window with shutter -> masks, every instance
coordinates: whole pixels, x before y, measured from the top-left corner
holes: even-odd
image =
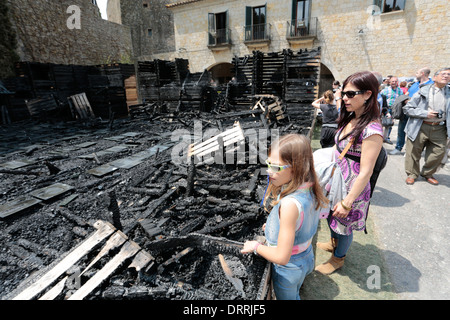
[[[245,41],[262,40],[268,40],[269,38],[268,32],[267,15],[267,4],[263,6],[253,7],[246,6],[246,14],[245,33],[244,31],[245,37]]]
[[[386,13],[396,11],[400,11],[405,9],[405,4],[406,0],[374,0],[374,5],[380,8],[380,11],[377,13]]]
[[[289,37],[299,37],[306,36],[310,35],[310,22],[311,18],[310,16],[311,0],[292,0],[292,20],[288,23],[289,27],[288,34]]]
[[[231,44],[229,25],[228,18],[228,11],[218,13],[208,13],[208,45],[211,46],[223,44]]]

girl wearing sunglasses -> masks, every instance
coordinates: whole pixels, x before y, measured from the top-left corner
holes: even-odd
[[[268,159],[266,163],[268,167],[269,181],[266,193],[263,198],[264,208],[272,207],[271,211],[263,228],[266,240],[265,244],[254,241],[246,241],[241,253],[249,253],[253,252],[273,263],[272,275],[274,290],[278,300],[300,300],[299,290],[306,275],[314,270],[314,256],[311,244],[312,239],[316,232],[319,219],[319,209],[326,206],[328,202],[322,192],[314,169],[313,156],[309,139],[302,135],[291,134],[283,137],[271,146]]]
[[[365,225],[369,204],[376,181],[377,175],[372,176],[374,167],[383,144],[383,129],[381,125],[379,106],[377,101],[378,89],[378,82],[375,76],[369,71],[355,73],[344,81],[341,93],[342,101],[341,112],[338,121],[338,129],[335,136],[336,148],[336,159],[353,137],[354,142],[342,160],[337,160],[346,182],[347,195],[341,202],[334,206],[327,219],[331,234],[331,240],[327,243],[317,243],[318,247],[332,253],[330,259],[321,265],[317,266],[315,270],[323,274],[329,274],[342,267],[348,250],[352,242],[354,230],[358,231],[365,230]]]

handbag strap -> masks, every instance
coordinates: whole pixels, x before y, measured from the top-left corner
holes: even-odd
[[[349,149],[353,143],[354,141],[354,137],[352,137],[344,149],[340,154],[338,158],[338,159],[342,160]],[[336,165],[335,165],[332,170],[330,178],[333,176],[335,171]],[[329,192],[329,190],[327,193],[328,196]]]
[[[354,141],[354,137],[352,137],[344,149],[340,154],[338,158],[341,160],[344,158],[345,154],[346,154],[353,143]]]

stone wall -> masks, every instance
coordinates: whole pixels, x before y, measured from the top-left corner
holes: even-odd
[[[372,16],[373,0],[343,0],[339,1],[323,0],[312,0],[311,17],[318,17],[317,38],[305,47],[322,47],[322,63],[331,71],[335,79],[342,80],[352,73],[361,70],[377,70],[384,75],[393,74],[400,76],[414,76],[416,70],[427,65],[433,71],[450,63],[450,41],[448,36],[450,32],[448,0],[406,0],[405,10]],[[157,54],[150,54],[144,59],[166,59],[183,58],[189,60],[191,72],[200,72],[222,62],[230,62],[233,56],[244,56],[256,49],[265,52],[276,52],[288,47],[295,50],[305,45],[291,44],[286,39],[287,21],[291,19],[292,0],[248,0],[244,2],[236,0],[223,1],[215,0],[206,0],[172,7],[175,36],[175,50]],[[245,24],[245,6],[259,6],[267,3],[267,20],[271,25],[271,43],[267,46],[258,48],[246,46],[243,42],[243,28]],[[229,21],[232,34],[232,46],[219,51],[213,51],[207,47],[208,33],[208,13],[218,13],[229,10]]]
[[[11,12],[11,18],[16,30],[18,41],[18,47],[17,52],[22,61],[29,61],[46,63],[90,65],[118,62],[128,63],[133,55],[130,31],[128,27],[101,19],[98,7],[92,4],[91,0],[69,0],[51,1],[37,0],[33,1],[25,0],[8,0]],[[77,12],[73,11],[66,12],[71,5],[77,6],[80,10],[79,28],[69,29],[67,21]],[[77,20],[70,20],[71,23]]]
[[[173,14],[164,6],[171,1],[165,0],[144,0],[140,1],[132,0],[108,0],[108,18],[118,22],[120,17],[120,23],[130,27],[133,41],[133,50],[136,57],[139,57],[147,55],[156,54],[163,52],[170,52],[175,50],[174,30]]]
[[[108,0],[107,5],[107,20],[113,22],[120,24],[122,24],[121,11],[121,1],[119,0]]]
[[[19,58],[16,53],[17,41],[15,31],[12,26],[8,6],[4,1],[0,1],[0,79],[6,78],[14,75],[14,64]]]
[[[171,9],[174,17],[175,47],[175,51],[162,54],[154,54],[144,57],[146,59],[158,58],[159,59],[168,59],[181,58],[188,59],[190,63],[190,70],[193,72],[200,72],[220,63],[231,62],[234,56],[244,56],[252,53],[253,50],[259,50],[263,52],[275,52],[280,51],[285,48],[290,48],[288,41],[286,39],[286,29],[287,21],[290,20],[291,2],[287,1],[248,0],[244,2],[236,0],[225,1],[205,0],[175,7]],[[267,3],[267,17],[268,21],[271,25],[271,42],[267,45],[249,47],[244,43],[245,6],[261,6]],[[219,13],[228,11],[231,34],[232,47],[230,49],[216,50],[211,50],[207,47],[208,43],[208,13]],[[308,47],[312,48],[314,44],[310,43]]]
[[[330,0],[318,0],[313,2],[312,15],[319,17],[319,31],[317,43],[322,47],[322,61],[332,72],[335,77],[343,81],[348,74],[365,69],[380,71],[383,75],[414,76],[417,69],[427,66],[433,71],[450,64],[450,43],[449,36],[450,32],[448,0],[406,0],[405,10],[372,16],[369,12],[373,9],[371,0],[363,1],[345,0],[339,1],[339,5],[332,5]]]

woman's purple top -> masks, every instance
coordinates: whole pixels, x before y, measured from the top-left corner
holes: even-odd
[[[355,199],[351,210],[346,218],[339,218],[330,216],[330,226],[336,233],[344,235],[350,235],[353,230],[360,231],[365,229],[366,218],[369,205],[371,190],[370,182],[368,182],[366,186],[359,196]],[[360,171],[360,163],[346,157],[341,160],[337,160],[345,180],[346,188],[349,193]],[[361,156],[361,149],[363,140],[374,134],[377,134],[383,137],[383,129],[380,123],[376,122],[371,122],[363,131],[357,142],[356,146],[351,146],[347,154],[359,157]],[[342,128],[340,128],[336,133],[335,142],[342,151],[345,148],[351,138],[350,136],[339,142],[339,138]],[[336,149],[336,158],[339,158],[339,153]]]

